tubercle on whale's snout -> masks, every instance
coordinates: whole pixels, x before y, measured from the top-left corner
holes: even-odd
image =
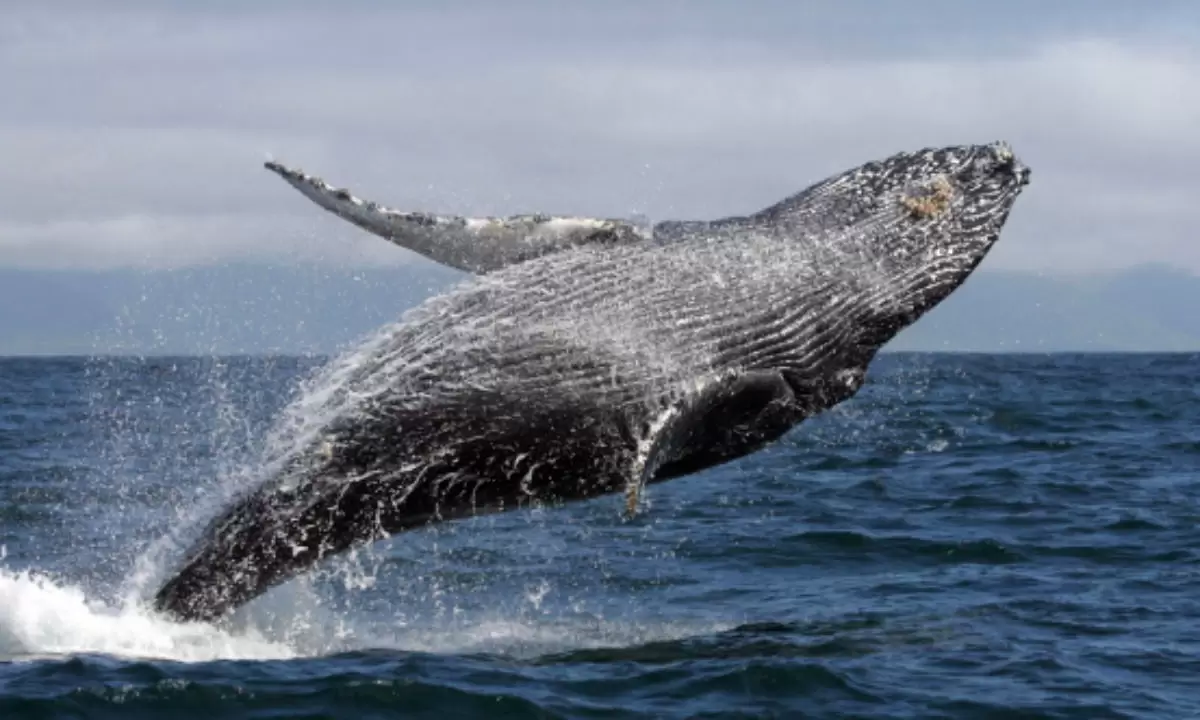
[[[1018,187],[1023,187],[1029,184],[1031,176],[1031,169],[1018,158],[1010,144],[1003,141],[992,143],[989,147],[997,164],[996,169],[1012,176],[1016,179]]]

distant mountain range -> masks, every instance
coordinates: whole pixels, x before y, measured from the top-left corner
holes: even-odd
[[[309,266],[271,267],[246,265],[162,270],[61,271],[0,269],[0,355],[59,354],[197,354],[278,353],[323,354],[333,352],[464,277],[459,273],[421,261],[408,266],[363,270]],[[981,270],[950,298],[889,345],[890,350],[1000,352],[1109,351],[1200,351],[1200,277],[1170,267],[1146,266],[1111,273],[1061,278],[1021,272]]]

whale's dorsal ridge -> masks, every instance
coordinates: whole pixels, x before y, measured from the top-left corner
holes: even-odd
[[[567,248],[592,244],[624,244],[648,240],[653,232],[646,223],[616,219],[540,214],[527,214],[504,217],[467,217],[418,211],[399,210],[357,197],[347,190],[335,187],[320,178],[269,159],[263,166],[278,175],[321,208],[395,244],[449,267],[473,273],[485,273]]]

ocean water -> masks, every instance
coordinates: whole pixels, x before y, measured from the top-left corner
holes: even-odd
[[[635,519],[622,518],[622,497],[482,518],[401,535],[329,564],[243,608],[227,627],[174,624],[147,612],[144,602],[177,561],[188,538],[252,472],[257,441],[316,360],[300,358],[8,359],[0,367],[0,718],[479,717],[495,718],[780,717],[899,718],[1200,718],[1200,358],[1185,355],[1075,356],[885,355],[875,363],[863,393],[752,458],[647,489],[648,508]]]

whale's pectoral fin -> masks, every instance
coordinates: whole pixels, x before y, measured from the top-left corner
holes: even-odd
[[[780,372],[773,371],[751,371],[715,378],[667,405],[648,425],[635,467],[626,489],[626,514],[635,514],[645,484],[695,472],[751,453],[777,439],[806,416],[803,403],[799,402],[793,388]]]
[[[539,214],[475,218],[392,209],[356,197],[346,190],[334,187],[319,178],[274,162],[266,162],[265,167],[277,174],[319,206],[367,231],[442,264],[472,273],[484,273],[570,247],[593,244],[618,244],[638,242],[651,238],[651,231],[644,226],[626,220],[543,215]]]
[[[697,472],[753,453],[777,440],[799,423],[852,397],[865,383],[866,364],[851,363],[844,366],[813,373],[801,373],[790,370],[766,370],[741,373],[708,384],[684,399],[662,428],[661,437],[656,437],[642,482],[657,482]]]

